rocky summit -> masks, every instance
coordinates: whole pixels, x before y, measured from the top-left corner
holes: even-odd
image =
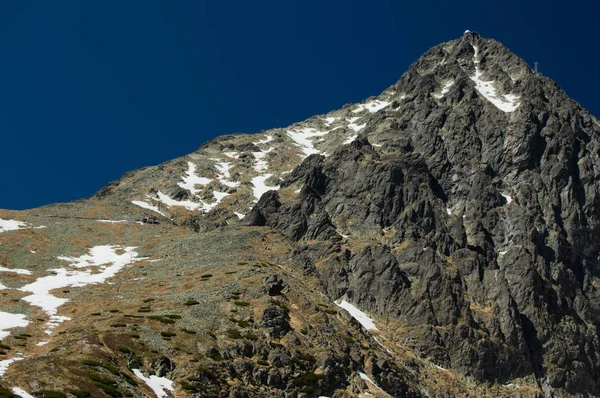
[[[537,73],[499,42],[468,31],[463,36],[430,49],[403,74],[399,81],[376,97],[289,126],[252,134],[232,134],[211,140],[187,156],[128,173],[86,200],[22,211],[0,211],[0,397],[290,397],[600,397],[600,123],[550,79]]]

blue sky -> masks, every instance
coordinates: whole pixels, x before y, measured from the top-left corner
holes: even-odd
[[[596,116],[600,116],[600,89],[597,15],[600,7],[591,1],[457,1],[272,1],[78,1],[63,0],[58,2],[20,0],[0,3],[0,208],[21,209],[85,198],[129,170],[155,164],[192,152],[208,139],[218,135],[237,132],[251,133],[274,127],[280,127],[375,95],[398,80],[407,67],[431,46],[459,37],[466,28],[499,40],[528,62],[539,61],[541,72],[557,81],[564,90]]]

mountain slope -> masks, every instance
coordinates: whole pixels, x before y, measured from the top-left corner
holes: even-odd
[[[175,381],[175,396],[358,396],[367,392],[384,396],[600,396],[600,245],[600,123],[566,95],[552,80],[534,73],[528,65],[497,42],[467,31],[461,38],[434,47],[414,63],[398,82],[377,97],[280,129],[218,137],[187,156],[156,166],[130,172],[86,201],[0,215],[48,228],[11,230],[0,234],[4,268],[29,271],[5,278],[1,310],[41,321],[24,325],[19,315],[5,342],[42,341],[43,331],[51,332],[48,345],[24,344],[21,352],[29,357],[12,364],[6,374],[7,384],[31,390],[90,391],[91,395],[112,394],[151,394],[130,370],[140,368]],[[74,268],[92,269],[98,261],[89,249],[112,245],[111,266],[130,255],[110,280],[119,287],[102,284],[56,288],[55,295],[72,300],[59,303],[53,314],[23,305],[34,279],[53,275],[32,266],[31,261],[62,267],[66,255],[72,263],[69,270],[54,269],[55,274],[76,275]],[[26,374],[33,361],[39,369],[52,369],[54,382]],[[96,315],[101,295],[118,311]],[[134,223],[146,213],[156,215],[160,225]],[[334,301],[364,322],[362,327]],[[104,359],[97,366],[88,362],[95,357]],[[65,373],[56,378],[57,361]],[[361,311],[375,318],[372,326]]]

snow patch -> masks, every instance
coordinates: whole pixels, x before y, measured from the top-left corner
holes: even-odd
[[[49,270],[55,274],[39,278],[34,282],[19,288],[20,291],[33,293],[21,299],[33,305],[40,307],[50,318],[46,326],[45,334],[51,334],[53,329],[62,322],[71,318],[57,315],[58,308],[70,300],[56,297],[49,293],[53,290],[70,286],[75,287],[101,283],[112,277],[126,265],[142,259],[138,257],[138,253],[134,251],[135,247],[107,246],[95,246],[89,250],[89,254],[85,254],[79,257],[58,257],[58,259],[71,262],[68,267]],[[98,272],[92,274],[92,266]],[[118,255],[117,251],[124,251]]]
[[[358,371],[360,378],[369,383],[378,389],[382,391],[383,391],[369,376],[364,373],[360,371]]]
[[[270,148],[264,151],[258,152],[253,152],[253,154],[255,158],[255,162],[254,169],[258,172],[260,173],[266,171],[268,168],[268,162],[264,159],[268,153],[274,150],[274,149],[275,148],[271,147]]]
[[[217,162],[215,165],[218,171],[218,175],[217,180],[224,185],[232,188],[239,186],[240,182],[235,182],[230,180],[231,176],[229,171],[232,167],[231,163],[227,162]]]
[[[157,194],[159,200],[163,203],[168,206],[179,206],[184,207],[189,210],[196,210],[200,208],[205,204],[204,202],[200,203],[191,201],[190,200],[178,201],[169,197],[169,196],[165,194],[160,191],[159,190]]]
[[[268,135],[264,140],[261,140],[255,143],[256,144],[263,144],[271,142],[273,140],[273,136],[272,135]]]
[[[454,85],[454,81],[453,80],[449,80],[445,82],[444,85],[439,93],[434,93],[432,94],[434,97],[439,99],[440,98],[444,97],[445,94],[449,92],[450,88]]]
[[[388,106],[390,103],[386,101],[378,100],[374,100],[363,104],[359,104],[356,109],[352,110],[353,113],[358,113],[367,110],[371,113],[374,113]]]
[[[22,398],[35,398],[35,397],[31,395],[21,388],[15,387],[12,388],[13,393],[21,397]]]
[[[513,199],[512,195],[508,195],[503,193],[500,194],[506,199],[507,204],[510,204],[513,200]]]
[[[373,319],[369,317],[366,313],[358,309],[358,308],[344,300],[339,300],[334,302],[337,306],[342,308],[349,312],[351,316],[359,322],[365,329],[370,330],[378,330],[374,323]]]
[[[0,233],[8,231],[21,229],[29,227],[27,223],[15,220],[5,220],[1,218],[0,219]]]
[[[200,190],[195,188],[196,185],[206,185],[210,183],[212,179],[196,176],[196,166],[193,162],[188,162],[188,169],[185,176],[182,177],[183,182],[179,182],[178,185],[182,188],[187,190],[193,194],[197,194]]]
[[[16,314],[0,311],[0,340],[4,339],[10,335],[10,332],[5,330],[18,327],[26,327],[29,323],[24,314]]]
[[[134,205],[153,211],[162,215],[166,217],[166,215],[159,210],[157,206],[154,206],[146,202],[142,201],[131,201]]]
[[[266,180],[272,176],[272,174],[265,174],[267,175],[258,176],[251,179],[252,183],[254,187],[253,192],[257,202],[262,195],[266,192],[270,190],[279,190],[281,186],[267,186],[265,183]]]
[[[297,144],[304,153],[303,158],[307,157],[311,155],[320,153],[315,147],[313,141],[314,138],[326,135],[330,132],[328,131],[319,131],[313,128],[304,128],[297,130],[291,130],[287,131],[287,135]]]
[[[4,375],[8,369],[9,366],[13,363],[20,360],[25,359],[20,357],[15,357],[13,358],[12,358],[0,361],[0,377],[4,376]]]
[[[353,136],[349,136],[343,143],[343,145],[349,144],[350,143],[354,141],[358,136],[359,135],[351,135]]]
[[[160,377],[153,375],[148,376],[150,377],[145,377],[139,369],[132,369],[132,371],[137,377],[145,382],[154,392],[158,398],[167,397],[171,395],[170,393],[174,392],[173,381],[170,380],[164,377]]]
[[[448,215],[451,215],[452,214],[452,210],[449,208],[447,208],[446,211]]]
[[[32,275],[32,272],[28,270],[24,269],[13,269],[0,266],[0,272],[4,272],[13,273],[24,275]]]
[[[513,112],[519,107],[520,103],[519,101],[520,97],[513,94],[509,94],[503,95],[498,93],[494,85],[494,81],[484,81],[482,78],[482,73],[479,67],[478,52],[478,47],[474,46],[473,47],[475,51],[474,55],[475,75],[470,77],[475,84],[476,90],[485,98],[499,109],[504,112],[508,113]]]
[[[336,117],[327,117],[323,119],[328,127],[335,121],[340,118]]]
[[[245,216],[244,214],[236,212],[233,213],[240,219],[240,220],[244,218]]]

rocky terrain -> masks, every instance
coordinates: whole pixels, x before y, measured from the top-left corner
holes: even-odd
[[[538,74],[500,43],[467,31],[461,38],[434,47],[415,62],[399,81],[378,96],[290,126],[252,134],[221,135],[185,157],[128,173],[86,200],[22,211],[0,211],[0,396],[85,397],[123,396],[230,397],[587,397],[600,395],[600,123],[550,79]],[[157,224],[140,221],[156,216]]]

